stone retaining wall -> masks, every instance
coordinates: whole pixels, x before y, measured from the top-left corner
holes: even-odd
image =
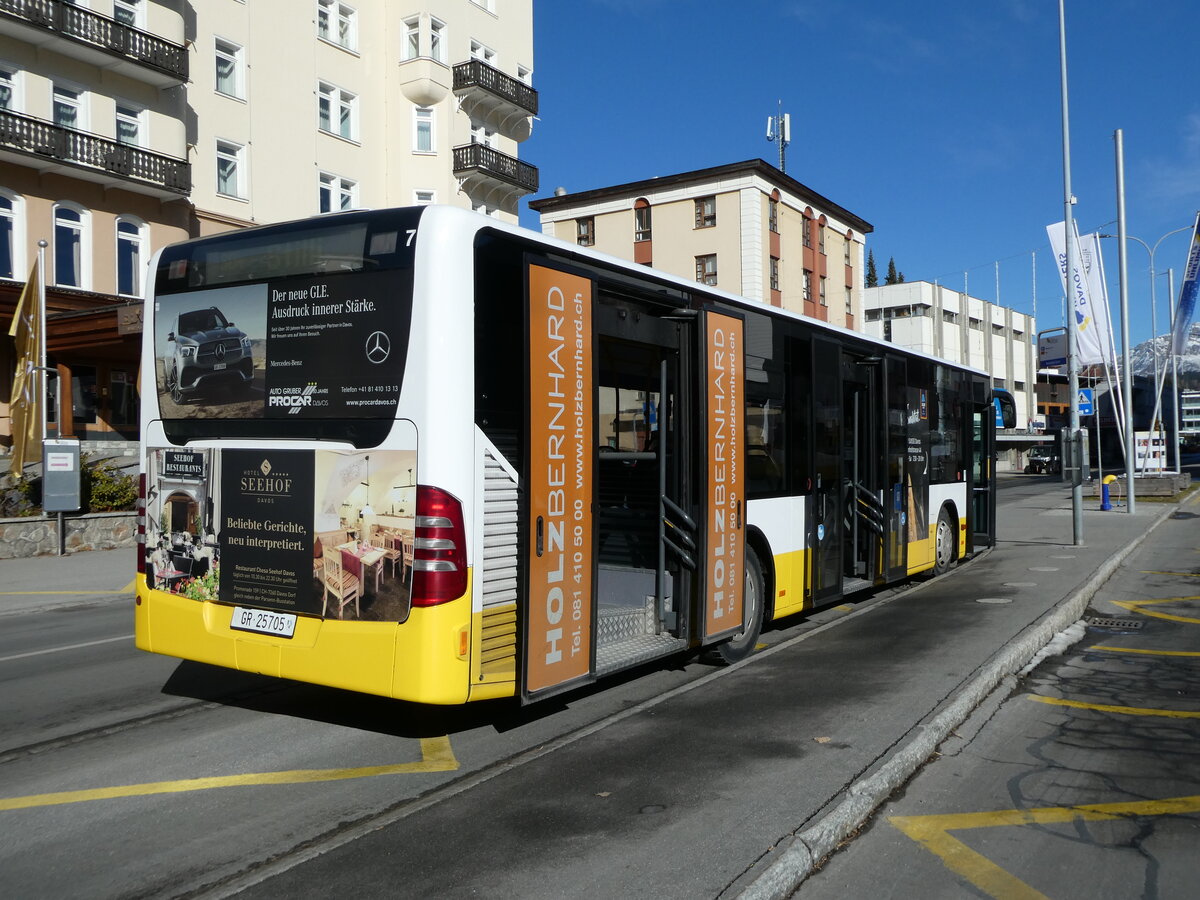
[[[130,512],[80,514],[64,514],[65,540],[65,553],[133,546],[136,540],[136,528],[135,513]],[[56,517],[44,517],[0,518],[0,559],[17,558],[57,554],[59,545]]]

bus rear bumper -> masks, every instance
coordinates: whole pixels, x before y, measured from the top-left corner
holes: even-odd
[[[470,681],[469,639],[471,623],[470,592],[456,600],[433,607],[412,609],[407,622],[355,622],[298,615],[294,635],[291,639],[236,631],[230,628],[233,607],[209,601],[199,601],[146,587],[144,576],[139,576],[135,620],[135,645],[146,651],[248,672],[318,684],[426,704],[460,704],[467,701]]]

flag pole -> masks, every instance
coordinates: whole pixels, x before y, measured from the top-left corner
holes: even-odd
[[[48,434],[48,413],[46,401],[48,392],[47,366],[47,339],[46,282],[45,251],[48,245],[47,240],[41,239],[38,243],[38,295],[37,299],[39,310],[39,362],[41,409],[41,443],[43,447]],[[61,418],[61,410],[57,413]]]

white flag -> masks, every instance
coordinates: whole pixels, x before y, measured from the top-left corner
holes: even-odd
[[[1067,271],[1064,222],[1047,226],[1047,232],[1055,257],[1064,290],[1071,299],[1070,327],[1075,327],[1077,362],[1083,365],[1102,363],[1111,352],[1106,299],[1103,295],[1103,278],[1098,251],[1091,251],[1092,243],[1089,239],[1086,259],[1082,251],[1083,243],[1076,232],[1073,247],[1075,251],[1070,280]],[[1087,264],[1089,259],[1094,261],[1094,265]]]

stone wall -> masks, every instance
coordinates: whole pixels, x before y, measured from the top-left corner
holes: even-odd
[[[114,513],[64,514],[65,553],[133,546],[136,539],[136,521],[134,512],[112,512]],[[56,516],[44,517],[0,518],[0,559],[17,558],[57,554],[59,545]]]

